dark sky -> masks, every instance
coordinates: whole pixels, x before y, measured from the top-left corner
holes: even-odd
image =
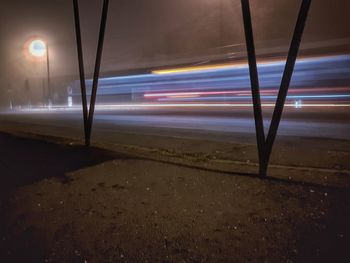
[[[244,43],[240,0],[112,0],[110,9],[102,69],[104,71],[152,66],[167,63],[175,63],[187,60],[196,60],[235,51],[235,48],[224,48],[224,46]],[[44,70],[43,65],[39,63],[34,65],[23,57],[23,46],[26,40],[33,36],[40,36],[48,40],[50,44],[52,71],[53,76],[73,75],[77,73],[75,41],[73,22],[72,0],[1,0],[0,19],[1,24],[0,31],[0,89],[7,90],[9,83],[14,90],[23,86],[24,79],[43,76]],[[297,0],[251,0],[254,27],[258,49],[288,45],[301,1]],[[349,20],[350,0],[314,0],[305,34],[304,43],[327,45],[327,43],[349,42],[350,34]],[[81,0],[82,29],[86,61],[87,71],[91,71],[94,57],[99,24],[99,20],[102,0]]]

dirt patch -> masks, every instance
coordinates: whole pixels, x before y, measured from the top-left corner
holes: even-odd
[[[25,183],[7,184],[12,189],[0,198],[0,262],[248,262],[347,262],[350,239],[350,192],[348,188],[325,187],[282,181],[242,176],[208,171],[166,163],[134,158],[127,156],[103,152],[98,162],[91,162],[82,149],[76,150],[74,146],[50,144],[46,142],[28,141],[11,137],[0,137],[6,139],[7,146],[17,145],[12,156],[20,155],[20,160],[31,154],[25,166],[16,173],[19,183],[22,176],[33,178]],[[4,156],[2,163],[14,165],[14,159]],[[52,169],[37,167],[43,163],[49,164],[57,172],[49,173]],[[69,160],[81,161],[73,167]]]

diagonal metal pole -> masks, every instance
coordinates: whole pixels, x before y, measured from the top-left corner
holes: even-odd
[[[258,149],[259,159],[260,174],[264,176],[264,163],[263,163],[265,159],[264,154],[265,136],[264,131],[264,127],[262,111],[260,93],[259,81],[255,49],[254,38],[252,26],[252,22],[250,9],[249,0],[241,0],[243,16],[246,41],[250,74],[251,86],[252,94],[254,109],[254,114],[256,133]]]
[[[83,115],[84,121],[84,125],[85,145],[87,146],[89,145],[88,138],[88,129],[87,131],[88,125],[88,114],[87,101],[86,88],[85,75],[84,68],[83,53],[81,35],[80,17],[79,10],[78,0],[73,0],[74,10],[75,23],[76,39],[78,56],[79,64],[80,82],[82,99]]]
[[[87,145],[89,146],[90,144],[91,134],[94,115],[96,98],[99,78],[102,56],[104,41],[104,37],[106,28],[107,18],[108,14],[109,0],[104,0],[103,5],[100,28],[98,44],[96,58],[94,73],[93,79],[92,92],[91,96],[89,113],[88,117],[87,136]]]
[[[296,61],[299,51],[302,38],[311,4],[312,0],[303,0],[300,9],[295,29],[288,56],[282,80],[273,115],[268,134],[265,145],[265,157],[263,171],[267,172],[268,165],[270,158],[273,146],[277,133],[281,119],[287,95],[291,80],[293,74]]]

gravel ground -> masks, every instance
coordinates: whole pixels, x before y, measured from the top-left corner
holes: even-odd
[[[90,150],[60,142],[56,144],[0,134],[0,163],[2,179],[0,201],[0,262],[349,262],[350,226],[350,189],[274,179],[263,179],[258,177],[211,171],[142,158],[94,148]]]

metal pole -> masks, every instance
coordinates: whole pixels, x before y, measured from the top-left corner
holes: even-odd
[[[8,90],[9,102],[10,110],[14,109],[13,108],[13,104],[12,93],[12,88],[11,84],[8,84]]]
[[[46,53],[47,69],[47,78],[48,94],[48,99],[49,107],[51,107],[51,91],[50,74],[50,69],[49,52],[49,46],[47,41],[46,43]]]
[[[48,98],[47,99],[46,90],[46,82],[44,76],[42,79],[42,90],[43,94],[42,92],[43,96],[43,106],[45,106],[45,104]]]
[[[94,116],[95,105],[98,85],[100,70],[100,68],[102,57],[103,48],[105,31],[106,27],[107,18],[108,14],[109,0],[104,0],[101,20],[99,37],[97,51],[93,81],[91,98],[90,103],[90,107],[88,119],[87,138],[87,145],[90,145],[91,133]]]
[[[83,53],[82,44],[81,33],[80,18],[78,0],[73,0],[74,10],[75,23],[77,47],[79,66],[80,81],[82,100],[82,101],[84,124],[85,145],[87,146],[89,145],[88,134],[88,129],[87,131],[88,125],[88,114],[87,101],[86,86],[85,77],[84,66]]]
[[[263,169],[264,165],[264,150],[265,138],[263,118],[262,111],[260,93],[259,81],[255,49],[254,38],[252,26],[251,14],[250,9],[249,0],[241,0],[243,16],[246,41],[250,74],[251,86],[252,94],[254,109],[254,115],[257,141],[259,158],[259,173],[265,176],[266,174],[265,170]]]
[[[277,133],[281,119],[284,107],[295,65],[300,46],[301,41],[308,15],[312,0],[303,0],[300,10],[294,33],[289,52],[279,92],[274,111],[270,127],[266,141],[265,148],[265,157],[263,170],[266,174],[268,166],[272,149]]]

